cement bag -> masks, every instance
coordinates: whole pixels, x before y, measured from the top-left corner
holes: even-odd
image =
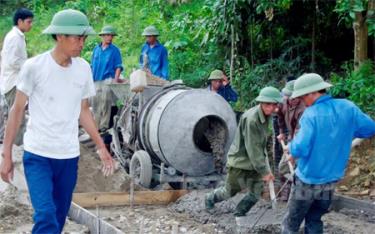
[[[142,92],[147,85],[146,72],[145,72],[142,70],[139,69],[131,73],[130,78],[130,88],[132,92]]]

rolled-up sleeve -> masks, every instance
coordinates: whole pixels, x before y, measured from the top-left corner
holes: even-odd
[[[160,65],[162,65],[161,69],[162,77],[167,80],[168,80],[169,74],[169,68],[168,53],[166,49],[164,48],[163,48],[161,56],[162,56],[161,60],[162,64]]]
[[[357,107],[355,107],[355,118],[354,122],[356,123],[356,128],[354,133],[355,137],[360,138],[369,138],[375,135],[375,121],[369,117],[369,116],[364,113]]]
[[[124,70],[122,62],[122,59],[120,49],[119,51],[118,49],[114,51],[114,68],[116,69],[120,68],[122,72]]]

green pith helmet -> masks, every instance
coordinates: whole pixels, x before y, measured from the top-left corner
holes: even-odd
[[[160,35],[158,29],[157,31],[156,27],[151,25],[151,26],[146,27],[143,32],[142,35],[143,36],[158,36]]]
[[[76,10],[69,9],[67,10],[63,10],[56,13],[53,18],[50,24],[43,32],[43,34],[56,34],[77,35],[92,35],[96,34],[92,27],[90,25],[86,15],[81,12]]]
[[[108,26],[104,26],[99,34],[99,36],[106,35],[104,34],[110,35],[117,36],[117,34],[115,28],[113,26],[107,25]]]
[[[208,79],[209,81],[214,80],[222,80],[224,78],[224,74],[223,71],[219,70],[215,70],[211,72],[209,77]]]
[[[332,86],[332,85],[324,81],[322,77],[319,75],[315,73],[309,73],[301,76],[295,81],[294,85],[294,89],[291,98],[294,98],[318,91],[326,89]]]
[[[294,80],[287,82],[287,83],[283,89],[282,88],[282,93],[286,96],[290,97],[292,95],[294,86],[295,80]]]
[[[255,100],[258,102],[271,103],[280,103],[282,102],[282,98],[279,90],[271,86],[270,86],[263,88],[260,92],[258,96]]]

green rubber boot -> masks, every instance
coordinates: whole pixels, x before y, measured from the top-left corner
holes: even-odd
[[[236,217],[246,216],[246,213],[254,206],[257,201],[253,196],[247,195],[237,204],[234,214],[235,218]]]
[[[215,207],[215,203],[217,202],[215,198],[216,197],[214,191],[213,192],[206,194],[205,199],[205,207],[207,211],[211,210]]]

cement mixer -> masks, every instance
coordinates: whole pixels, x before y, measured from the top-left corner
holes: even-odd
[[[127,172],[134,177],[135,183],[148,188],[160,184],[168,183],[174,188],[185,187],[189,185],[207,186],[223,179],[223,175],[226,161],[226,154],[234,137],[236,126],[235,114],[228,103],[220,95],[201,89],[192,89],[187,87],[181,82],[169,82],[158,79],[158,83],[149,82],[142,92],[136,93],[131,92],[128,84],[112,84],[111,88],[116,97],[124,101],[124,105],[114,119],[114,126],[111,130],[112,138],[111,149]]]

